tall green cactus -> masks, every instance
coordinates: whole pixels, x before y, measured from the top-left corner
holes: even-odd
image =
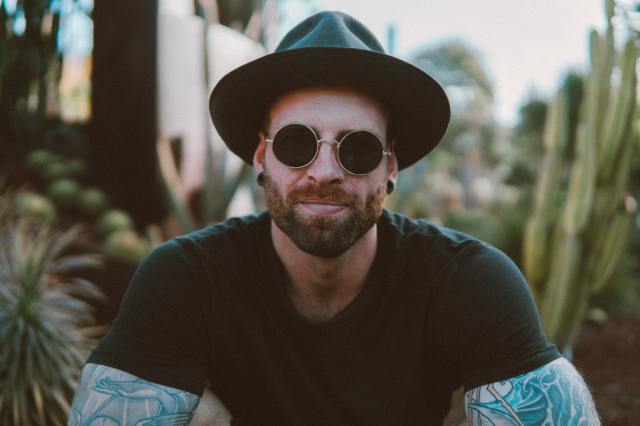
[[[533,211],[525,227],[523,254],[524,258],[524,270],[540,309],[543,326],[548,337],[562,349],[570,344],[583,318],[590,296],[602,290],[611,280],[624,252],[636,204],[625,193],[628,183],[631,159],[638,147],[637,76],[636,72],[637,54],[634,40],[627,41],[620,55],[616,55],[611,21],[615,8],[614,0],[605,0],[608,27],[603,35],[593,30],[590,35],[591,69],[586,79],[575,143],[567,144],[570,133],[566,89],[560,89],[549,110],[545,138],[545,156],[538,178]],[[613,72],[619,75],[619,81],[615,86],[611,85]]]

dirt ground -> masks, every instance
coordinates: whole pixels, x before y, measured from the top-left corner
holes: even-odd
[[[635,425],[640,424],[640,313],[613,316],[602,324],[587,323],[582,328],[575,344],[573,363],[582,374],[590,388],[603,424],[609,426]],[[465,425],[462,404],[462,392],[453,395],[452,409],[445,423],[446,426],[454,426]]]
[[[613,317],[601,325],[587,324],[583,327],[576,343],[574,364],[583,375],[591,390],[604,425],[636,425],[640,423],[640,314]]]

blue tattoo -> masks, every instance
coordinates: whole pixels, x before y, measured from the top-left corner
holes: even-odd
[[[506,380],[478,387],[465,393],[465,409],[470,425],[557,425],[600,425],[600,421],[587,386],[575,368],[566,359],[559,359],[528,373]]]
[[[94,364],[88,364],[83,372],[82,385],[74,399],[68,425],[139,425],[186,425],[190,420],[198,401],[197,395],[149,382],[122,371],[108,367]]]

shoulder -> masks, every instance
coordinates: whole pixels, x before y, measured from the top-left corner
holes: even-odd
[[[185,247],[190,248],[209,253],[217,253],[221,251],[225,252],[232,249],[248,249],[261,243],[269,225],[269,218],[268,213],[264,212],[259,214],[230,218],[223,221],[175,238],[174,240]]]
[[[268,229],[269,218],[266,212],[256,215],[229,218],[223,221],[186,234],[180,235],[164,242],[155,248],[142,263],[161,263],[168,260],[189,260],[193,258],[194,249],[207,252],[230,248],[230,246],[239,246],[245,244],[254,244],[263,236],[263,232]]]
[[[193,232],[172,238],[156,247],[139,265],[129,286],[129,293],[137,290],[141,292],[152,289],[154,294],[166,294],[170,296],[178,288],[191,287],[192,290],[208,286],[211,271],[215,271],[215,276],[223,275],[227,276],[250,262],[264,236],[263,230],[268,225],[268,216],[261,214],[259,215],[231,218],[217,224],[208,226]]]
[[[381,218],[381,222],[384,227],[390,230],[400,238],[422,238],[428,240],[441,240],[448,243],[452,247],[460,247],[474,241],[480,241],[475,238],[465,233],[442,226],[421,218],[411,218],[395,212],[384,210]]]
[[[515,266],[508,256],[493,246],[468,234],[436,224],[427,220],[409,218],[400,214],[385,210],[380,222],[382,230],[394,245],[394,249],[401,253],[417,253],[423,257],[422,261],[433,269],[432,277],[435,273],[447,275],[450,279],[451,274],[473,274],[478,269],[499,267],[512,270]]]

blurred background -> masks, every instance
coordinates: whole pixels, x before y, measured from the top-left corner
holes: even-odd
[[[640,2],[632,0],[579,0],[526,2],[453,0],[447,2],[396,0],[392,4],[359,0],[109,0],[0,0],[0,424],[65,424],[70,401],[88,351],[110,326],[129,280],[141,260],[160,242],[235,215],[249,214],[265,208],[261,190],[255,185],[252,171],[225,148],[208,117],[208,93],[229,70],[274,50],[281,37],[296,23],[319,10],[342,10],[367,24],[389,52],[428,72],[444,87],[452,104],[452,122],[438,150],[401,174],[387,208],[466,232],[499,247],[518,264],[530,284],[546,333],[587,378],[605,424],[629,424],[640,415],[640,229],[640,142],[637,103],[637,54],[640,32]],[[463,424],[458,395],[447,424]]]

